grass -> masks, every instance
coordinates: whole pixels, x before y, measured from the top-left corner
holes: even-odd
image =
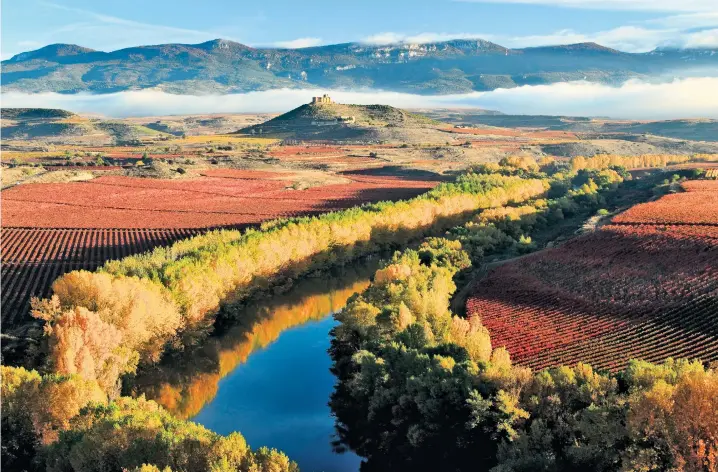
[[[16,167],[18,168],[7,169],[3,169],[1,176],[2,186],[3,188],[10,185],[17,183],[44,171],[44,169],[40,167]]]

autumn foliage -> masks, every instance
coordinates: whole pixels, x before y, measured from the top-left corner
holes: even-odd
[[[63,274],[75,270],[93,271],[109,260],[120,259],[129,255],[149,251],[155,247],[169,245],[178,240],[188,238],[204,230],[176,228],[168,229],[110,229],[44,228],[10,227],[4,213],[3,226],[0,231],[3,271],[1,283],[2,321],[6,328],[15,328],[27,323],[31,297],[50,297],[52,282]]]
[[[220,337],[215,336],[206,340],[201,349],[189,350],[183,358],[187,361],[150,370],[133,380],[133,394],[142,394],[155,401],[177,417],[186,419],[194,416],[217,395],[219,381],[247,361],[253,353],[270,345],[286,330],[312,320],[318,320],[333,312],[339,311],[353,294],[361,292],[369,285],[368,274],[350,275],[330,279],[328,292],[326,279],[303,281],[293,287],[292,293],[314,292],[298,298],[291,294],[275,296],[267,302],[245,308],[240,312],[241,323],[231,328]]]
[[[177,419],[152,401],[122,397],[107,404],[105,395],[94,381],[86,380],[77,375],[67,376],[56,374],[41,376],[35,371],[2,366],[2,398],[3,468],[10,470],[71,470],[77,472],[111,470],[167,470],[195,472],[216,471],[265,471],[288,472],[297,470],[297,466],[282,453],[265,448],[252,451],[239,433],[221,436],[195,423]]]
[[[141,255],[110,262],[99,272],[70,272],[53,283],[54,296],[50,301],[34,302],[33,315],[45,321],[51,353],[50,360],[59,372],[80,373],[90,379],[96,379],[106,391],[110,391],[122,373],[134,370],[138,360],[153,362],[161,354],[163,345],[182,328],[193,328],[210,322],[222,302],[240,299],[278,276],[296,277],[308,271],[341,263],[395,244],[404,244],[410,240],[441,227],[446,227],[478,209],[501,205],[538,195],[546,191],[542,180],[488,175],[468,175],[451,184],[442,184],[427,194],[408,201],[377,204],[316,217],[266,223],[261,230],[211,232]]]
[[[631,360],[626,369],[616,374],[595,371],[585,363],[535,372],[512,364],[508,351],[492,345],[489,333],[476,319],[464,320],[452,315],[446,306],[455,286],[446,278],[461,268],[438,258],[420,260],[416,251],[409,250],[395,256],[378,274],[384,274],[336,316],[341,323],[334,331],[331,352],[339,381],[330,403],[338,421],[337,429],[342,443],[367,458],[367,466],[377,470],[435,470],[444,466],[454,470],[490,470],[494,472],[509,472],[594,470],[603,471],[668,470],[698,472],[716,471],[718,412],[718,373],[697,362],[666,360],[663,365]]]
[[[115,386],[120,375],[134,369],[140,357],[146,360],[157,360],[165,342],[181,328],[183,321],[175,304],[156,284],[133,277],[118,278],[105,273],[96,274],[85,271],[76,271],[59,278],[53,285],[54,296],[50,300],[34,301],[32,315],[45,321],[45,331],[49,340],[50,358],[54,372],[65,374],[79,374],[88,379],[96,380],[105,391],[110,392]]]
[[[627,156],[608,154],[600,154],[592,157],[577,156],[571,159],[571,168],[575,171],[583,169],[605,169],[616,166],[620,166],[629,169],[652,168],[659,168],[671,165],[698,161],[715,162],[718,158],[716,155],[704,154],[699,154],[694,156],[680,155],[649,154],[634,156]]]

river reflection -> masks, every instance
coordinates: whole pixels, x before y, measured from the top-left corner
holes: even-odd
[[[329,371],[331,360],[327,352],[330,340],[329,331],[335,324],[332,313],[342,308],[350,296],[365,289],[378,264],[378,257],[357,265],[296,283],[288,293],[272,297],[263,303],[255,302],[237,313],[237,322],[203,341],[200,347],[167,355],[161,364],[144,368],[128,388],[133,395],[145,394],[179,417],[192,419],[221,434],[240,430],[252,447],[267,446],[281,449],[298,462],[302,471],[358,471],[359,458],[352,454],[334,454],[331,449],[334,422],[327,403],[336,380]]]

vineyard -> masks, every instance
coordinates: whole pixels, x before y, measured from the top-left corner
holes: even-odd
[[[539,369],[552,366],[587,362],[597,368],[614,370],[623,369],[629,359],[636,357],[658,363],[669,357],[699,358],[707,362],[718,359],[718,182],[702,181],[685,185],[686,192],[664,196],[657,201],[635,206],[596,232],[573,240],[558,248],[546,250],[496,268],[479,285],[466,305],[470,316],[478,316],[490,332],[494,347],[505,346],[517,363]]]
[[[666,224],[673,225],[677,224],[684,225],[718,225],[718,192],[715,181],[699,181],[697,186],[688,184],[686,192],[667,195],[657,201],[637,205],[613,219],[614,223],[625,224]]]
[[[2,321],[8,329],[29,322],[29,301],[32,296],[48,296],[51,283],[61,274],[78,269],[93,270],[106,261],[150,250],[216,227],[244,227],[279,217],[301,216],[346,208],[368,202],[409,198],[424,192],[439,182],[410,180],[378,176],[352,176],[350,183],[319,186],[301,190],[287,189],[292,182],[289,173],[216,169],[197,179],[180,181],[107,176],[84,182],[48,184],[27,184],[3,191],[2,227]]]
[[[437,182],[416,181],[374,177],[370,179],[354,178],[351,183],[318,186],[302,190],[291,190],[292,181],[248,175],[248,170],[234,176],[230,170],[216,175],[181,181],[135,178],[119,176],[104,176],[88,181],[69,184],[27,184],[3,191],[3,218],[5,226],[59,228],[174,228],[234,226],[253,225],[269,219],[311,214],[341,209],[370,202],[411,198],[435,186]]]
[[[106,261],[149,250],[200,233],[199,229],[76,229],[14,228],[2,227],[2,323],[7,327],[22,325],[29,320],[29,301],[32,296],[47,296],[52,282],[61,274],[74,270],[94,270]]]

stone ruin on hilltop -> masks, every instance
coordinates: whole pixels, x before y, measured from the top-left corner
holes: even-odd
[[[328,94],[323,94],[325,95],[321,96],[312,97],[312,104],[332,104],[333,102],[331,98],[330,98]]]

